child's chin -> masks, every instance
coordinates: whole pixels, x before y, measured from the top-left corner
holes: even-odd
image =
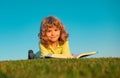
[[[52,42],[54,42],[52,43],[59,41],[57,40],[50,40]]]

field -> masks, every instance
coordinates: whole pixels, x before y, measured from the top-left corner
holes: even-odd
[[[43,59],[25,60],[7,61],[0,61],[0,78],[120,78],[120,58],[84,58],[80,59]]]

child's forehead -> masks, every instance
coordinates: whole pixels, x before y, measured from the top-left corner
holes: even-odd
[[[50,26],[46,29],[59,29],[59,27],[55,26]]]
[[[47,28],[58,29],[61,27],[54,25],[50,25],[46,28],[49,29]]]

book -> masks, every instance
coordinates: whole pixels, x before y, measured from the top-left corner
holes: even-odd
[[[71,56],[67,56],[59,54],[49,54],[44,57],[47,58],[76,58],[77,59],[88,56],[95,54],[97,53],[95,52],[85,52],[80,54],[73,56],[75,55]]]
[[[84,57],[89,56],[97,53],[95,52],[86,52],[81,54],[80,54],[75,57],[76,58],[78,58],[76,59]]]

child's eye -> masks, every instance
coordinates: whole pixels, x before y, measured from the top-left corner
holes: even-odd
[[[55,31],[58,31],[58,29],[55,29]]]

